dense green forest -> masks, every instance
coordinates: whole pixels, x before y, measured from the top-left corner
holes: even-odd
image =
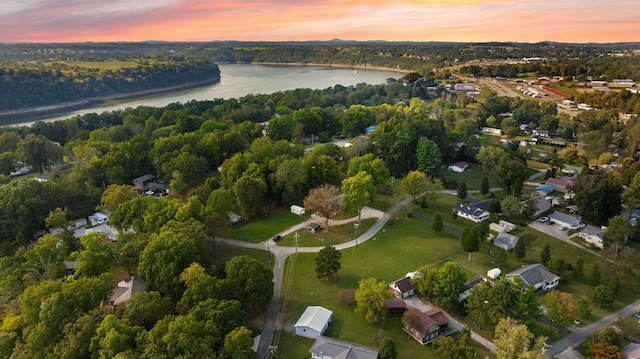
[[[3,91],[3,95],[0,99],[0,111],[44,106],[108,96],[160,89],[178,85],[217,81],[220,77],[219,68],[212,62],[202,57],[190,56],[181,58],[177,57],[136,60],[132,66],[125,66],[114,69],[100,67],[101,62],[96,62],[94,67],[90,66],[74,65],[73,61],[61,62],[0,61],[0,87]]]

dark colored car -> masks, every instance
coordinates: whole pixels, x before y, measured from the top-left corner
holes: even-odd
[[[280,241],[282,237],[280,235],[276,235],[273,239],[274,242],[278,242]]]
[[[556,223],[552,220],[549,220],[547,223],[548,225],[552,225]]]

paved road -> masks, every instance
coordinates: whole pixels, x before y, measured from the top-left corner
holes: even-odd
[[[286,258],[297,252],[295,247],[287,247],[272,245],[267,246],[267,241],[272,239],[259,243],[250,243],[236,240],[219,238],[217,241],[227,244],[240,247],[263,250],[269,250],[273,253],[275,260],[274,269],[274,294],[267,308],[257,350],[257,358],[268,358],[271,350],[271,345],[276,327],[281,299],[284,277],[284,267]],[[352,247],[365,242],[378,233],[397,211],[414,199],[409,198],[397,204],[386,213],[372,209],[368,210],[363,208],[362,214],[363,218],[379,216],[378,220],[366,231],[352,241],[336,245],[335,248],[340,250]],[[301,253],[316,253],[325,247],[298,247],[297,251]],[[313,221],[313,218],[302,223],[292,227],[281,233],[289,233],[305,226],[306,222]],[[357,217],[345,221],[348,222],[355,222]]]
[[[592,323],[584,327],[575,329],[572,333],[565,336],[556,342],[548,348],[546,353],[547,357],[552,358],[569,348],[585,339],[589,335],[597,332],[605,327],[613,324],[618,318],[632,315],[640,308],[640,300],[639,300],[631,304]]]

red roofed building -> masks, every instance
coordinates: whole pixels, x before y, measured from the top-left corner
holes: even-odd
[[[388,285],[388,287],[393,293],[397,298],[405,298],[409,297],[414,294],[415,290],[414,286],[413,286],[409,277],[404,277],[393,282]]]
[[[441,335],[445,335],[448,328],[448,319],[442,311],[435,309],[431,309],[425,313],[421,312],[415,308],[410,308],[402,317],[403,329],[406,332],[423,345],[427,344],[434,340]]]

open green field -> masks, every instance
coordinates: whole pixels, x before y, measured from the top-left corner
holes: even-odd
[[[336,299],[340,292],[349,288],[357,288],[360,278],[374,277],[387,283],[399,278],[425,264],[441,264],[452,259],[462,267],[469,279],[476,275],[483,275],[494,266],[488,253],[494,246],[488,242],[483,242],[479,251],[470,255],[463,251],[459,242],[453,231],[445,229],[439,234],[434,233],[429,222],[415,216],[408,217],[402,215],[387,224],[374,240],[367,241],[358,247],[342,250],[341,269],[333,281],[315,278],[315,254],[299,254],[296,260],[288,260],[287,267],[293,266],[294,274],[290,289],[286,291],[288,300],[284,325],[290,332],[282,334],[279,352],[286,357],[297,358],[308,354],[312,341],[298,338],[291,334],[292,326],[308,305],[322,305],[334,312],[334,321],[326,335],[376,348],[384,336],[391,336],[396,343],[400,358],[427,357],[435,356],[430,346],[421,346],[402,331],[399,318],[387,318],[384,323],[371,324],[357,317],[353,311],[353,307],[339,304]],[[507,262],[500,268],[506,273],[528,263],[538,263],[543,246],[549,244],[553,258],[560,256],[573,265],[577,259],[583,257],[587,274],[596,262],[602,269],[605,265],[603,260],[568,244],[520,225],[514,234],[528,239],[527,256],[521,261],[509,252]],[[454,220],[447,214],[458,199],[453,196],[441,196],[432,207],[424,210],[412,204],[408,212],[415,212],[431,219],[435,211],[440,212],[445,224],[461,229],[472,223],[459,218]],[[571,272],[567,271],[558,289],[573,294],[575,298],[590,294],[592,286],[571,279]],[[535,323],[530,329],[537,335],[549,336],[551,344],[562,336],[542,323]],[[632,292],[619,294],[619,299],[610,310],[615,310],[633,301],[636,296]],[[582,320],[585,325],[607,314],[609,310],[592,307],[593,317]],[[457,319],[489,338],[493,339],[493,328],[478,328],[461,318]],[[491,354],[486,351],[479,351],[480,358]]]
[[[71,67],[76,67],[93,68],[103,70],[115,70],[123,68],[131,68],[136,67],[140,64],[136,61],[76,61],[68,61],[60,61],[46,62],[47,65],[62,64]]]
[[[489,177],[484,174],[480,165],[476,163],[470,163],[468,169],[463,173],[457,173],[452,171],[448,171],[446,176],[449,181],[454,180],[458,183],[465,182],[469,191],[474,190],[480,190],[482,181],[484,177]],[[497,187],[497,183],[495,179],[489,178],[490,187]]]
[[[231,230],[229,234],[230,238],[254,243],[258,243],[268,239],[270,239],[278,233],[309,218],[311,214],[306,214],[302,216],[291,213],[289,209],[281,209],[272,213],[266,218],[247,223],[245,222],[241,222],[238,227]]]

